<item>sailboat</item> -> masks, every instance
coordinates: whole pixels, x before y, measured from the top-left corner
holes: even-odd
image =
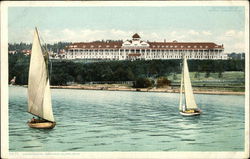
[[[180,114],[184,116],[192,116],[199,115],[201,114],[201,110],[198,107],[195,101],[195,100],[192,88],[191,81],[190,79],[188,66],[186,57],[184,56],[183,60],[182,69],[181,80],[180,93],[179,110]],[[183,88],[184,90],[184,95],[183,92]],[[183,101],[184,99],[184,103]]]
[[[39,36],[37,28],[35,28],[31,54],[29,70],[28,89],[28,111],[29,113],[38,117],[38,119],[33,118],[29,121],[27,123],[31,128],[48,129],[54,128],[56,124],[53,114],[51,98],[50,85],[48,70],[48,61],[49,57],[48,53],[41,45]]]
[[[16,77],[15,75],[12,80],[11,78],[10,85],[15,85]]]

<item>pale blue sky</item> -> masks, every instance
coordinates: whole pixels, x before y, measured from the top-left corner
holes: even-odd
[[[36,26],[38,27],[44,39],[51,43],[59,41],[87,41],[103,39],[129,39],[134,32],[139,32],[143,39],[153,41],[153,40],[157,41],[165,39],[168,41],[176,40],[181,41],[212,41],[220,44],[223,43],[230,45],[230,38],[224,38],[221,36],[231,36],[232,40],[236,37],[239,38],[237,43],[244,43],[244,36],[239,36],[245,33],[244,32],[245,21],[244,16],[245,11],[243,7],[172,7],[167,7],[10,7],[8,12],[9,38],[9,42],[31,42],[32,37],[27,37]]]

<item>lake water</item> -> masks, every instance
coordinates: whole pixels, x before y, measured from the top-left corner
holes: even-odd
[[[245,96],[225,95],[208,95],[196,94],[195,97],[198,105],[203,110],[203,114],[195,117],[183,117],[178,112],[178,108],[179,94],[171,93],[136,92],[116,91],[75,90],[71,89],[52,89],[52,99],[54,115],[57,123],[56,127],[51,130],[42,130],[29,128],[26,122],[33,117],[27,113],[27,89],[23,87],[9,87],[9,151],[77,151],[244,151],[244,100]]]

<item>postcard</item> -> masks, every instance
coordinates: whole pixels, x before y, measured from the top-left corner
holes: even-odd
[[[25,1],[27,2],[1,2],[1,158],[133,158],[137,159],[144,158],[156,159],[161,158],[249,158],[249,13],[249,3],[242,1],[238,2],[230,1],[208,1],[204,2],[188,1],[134,1],[95,1],[71,2],[67,1],[59,2]]]

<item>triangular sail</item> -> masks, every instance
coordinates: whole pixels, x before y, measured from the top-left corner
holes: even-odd
[[[186,58],[184,56],[183,64],[184,64],[183,68],[184,80],[184,86],[185,94],[186,108],[189,109],[193,109],[197,108],[197,107],[193,93],[192,87],[190,79],[188,66]]]
[[[51,98],[50,85],[48,75],[47,66],[45,58],[43,54],[39,37],[37,30],[36,30],[34,34],[34,36],[31,55],[30,62],[29,74],[28,89],[28,112],[29,112],[42,118],[50,121],[54,121],[53,113],[52,109]]]
[[[179,105],[179,109],[181,112],[183,105],[182,103],[183,99],[183,63],[182,65],[182,70],[181,77],[180,90],[180,94]]]

